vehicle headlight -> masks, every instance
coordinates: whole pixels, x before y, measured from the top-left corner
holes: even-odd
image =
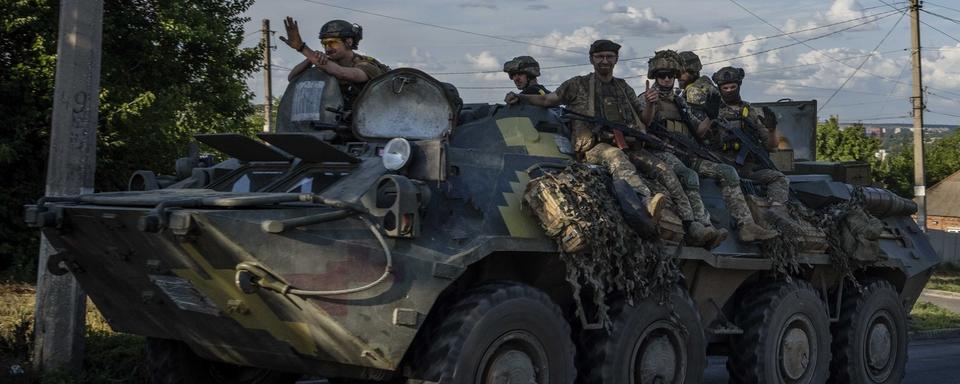
[[[386,169],[393,171],[401,169],[408,163],[411,153],[411,145],[405,138],[393,138],[385,146],[381,155],[383,164]]]

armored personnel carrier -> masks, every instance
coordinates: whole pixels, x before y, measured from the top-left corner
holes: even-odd
[[[220,163],[196,155],[177,161],[177,176],[165,177],[143,170],[131,177],[130,191],[43,198],[27,209],[27,222],[41,229],[57,252],[46,266],[54,274],[72,273],[116,331],[146,336],[151,379],[155,382],[290,382],[300,375],[329,378],[330,382],[559,383],[696,383],[702,378],[707,354],[728,355],[732,381],[777,383],[898,382],[903,377],[907,350],[907,315],[939,259],[910,217],[912,204],[880,189],[862,191],[863,206],[883,224],[880,232],[857,247],[843,259],[822,247],[797,253],[797,270],[777,274],[775,256],[731,237],[712,251],[664,242],[665,252],[678,258],[684,276],[665,302],[650,298],[632,301],[612,297],[608,308],[613,327],[604,329],[578,313],[556,243],[545,235],[520,200],[534,169],[561,168],[573,160],[563,121],[551,110],[528,106],[460,104],[450,87],[415,69],[397,69],[369,82],[346,119],[336,81],[312,70],[291,82],[281,102],[277,132],[252,138],[234,134],[199,135],[196,139],[226,156]],[[792,181],[796,198],[812,210],[841,205],[855,197],[850,186],[819,176],[797,176]],[[733,229],[716,184],[704,181],[702,193],[717,226]]]

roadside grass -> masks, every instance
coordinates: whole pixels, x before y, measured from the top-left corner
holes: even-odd
[[[916,331],[920,331],[955,328],[960,328],[960,314],[945,309],[929,302],[918,301],[911,312],[912,321],[911,326],[911,330]]]
[[[925,288],[960,293],[960,267],[952,264],[944,264],[937,267],[933,275],[927,284]]]
[[[0,283],[0,382],[21,383],[81,384],[92,383],[135,383],[146,382],[146,369],[144,365],[144,341],[142,337],[119,333],[113,331],[91,301],[87,300],[85,347],[82,374],[76,375],[65,372],[52,372],[40,377],[33,372],[30,362],[33,346],[34,287],[24,284]],[[24,374],[11,375],[11,367],[19,365]]]

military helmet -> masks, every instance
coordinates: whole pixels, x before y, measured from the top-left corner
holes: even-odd
[[[351,23],[343,20],[330,20],[322,26],[319,35],[319,39],[332,38],[353,38],[353,43],[350,49],[356,49],[360,40],[362,39],[362,28],[360,25]]]
[[[647,78],[654,78],[656,73],[665,70],[674,72],[675,77],[682,69],[682,61],[679,55],[674,50],[665,50],[661,51],[657,51],[654,56],[648,60],[648,67]]]
[[[503,64],[503,71],[509,74],[518,73],[524,73],[531,77],[536,77],[540,76],[540,69],[539,64],[532,56],[517,56]]]
[[[678,54],[681,60],[682,70],[692,73],[699,73],[702,69],[702,64],[700,59],[698,55],[691,51],[683,51]]]
[[[722,68],[712,75],[712,79],[718,86],[729,83],[734,83],[741,84],[745,74],[744,70],[741,68],[737,68],[728,66]]]

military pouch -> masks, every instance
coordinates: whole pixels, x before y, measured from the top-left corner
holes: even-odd
[[[571,212],[574,207],[570,204],[569,193],[553,175],[548,173],[529,182],[524,193],[524,201],[538,219],[546,235],[554,239],[558,244],[563,252],[570,253],[580,252],[587,245],[578,220]]]

